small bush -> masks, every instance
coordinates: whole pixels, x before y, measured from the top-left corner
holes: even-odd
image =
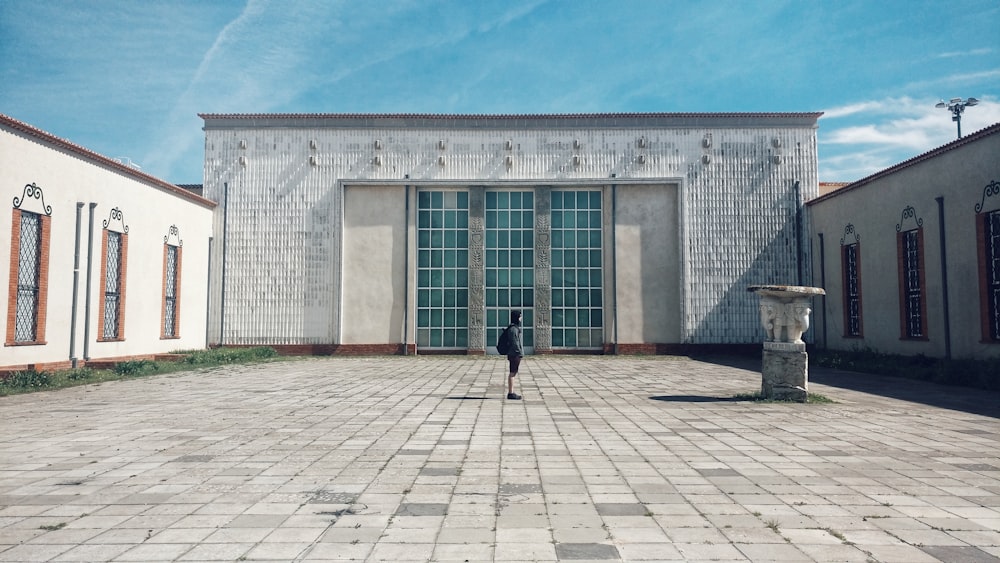
[[[26,370],[22,370],[11,373],[7,378],[0,380],[3,386],[22,389],[29,388],[42,388],[52,386],[52,380],[50,374],[44,371]]]
[[[276,350],[270,347],[256,347],[252,348],[219,348],[193,351],[187,354],[182,361],[192,365],[214,365],[246,362],[271,358],[277,356]]]
[[[72,381],[81,381],[85,380],[90,379],[94,376],[94,370],[84,367],[82,368],[77,368],[69,370],[66,374],[66,379]]]
[[[114,372],[122,376],[136,376],[157,371],[158,366],[155,362],[148,360],[130,360],[117,363],[114,368]]]

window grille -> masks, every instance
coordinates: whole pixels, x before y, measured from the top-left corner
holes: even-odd
[[[177,267],[178,247],[167,244],[166,249],[165,299],[164,322],[163,332],[165,337],[177,337],[176,317],[177,299],[176,301],[177,277]]]
[[[41,238],[42,232],[40,215],[21,210],[18,258],[18,270],[15,324],[15,342],[34,342],[37,338],[41,259]]]
[[[105,285],[104,289],[105,305],[103,313],[104,325],[102,337],[106,339],[119,339],[120,300],[121,276],[121,232],[107,231],[107,237]]]
[[[847,336],[861,336],[861,314],[860,283],[858,267],[858,243],[844,245],[844,303],[846,314],[845,330]]]
[[[903,232],[903,270],[906,336],[911,338],[924,337],[923,325],[922,294],[920,274],[922,257],[920,256],[919,239],[919,229]]]
[[[985,253],[987,281],[987,313],[989,333],[992,340],[1000,340],[1000,209],[986,214],[985,219]]]

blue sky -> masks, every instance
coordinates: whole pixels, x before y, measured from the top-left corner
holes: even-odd
[[[148,173],[175,183],[201,183],[204,138],[198,113],[474,113],[771,112],[825,111],[818,133],[821,181],[853,181],[957,138],[950,112],[933,107],[939,99],[977,97],[981,105],[967,109],[961,122],[964,135],[1000,121],[1000,4],[994,0],[773,1],[573,0],[379,0],[277,0],[221,1],[189,0],[0,0],[0,112],[113,158],[130,159]]]

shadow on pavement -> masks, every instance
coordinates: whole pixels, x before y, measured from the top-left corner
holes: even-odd
[[[1000,392],[964,387],[940,384],[912,379],[832,369],[809,365],[809,382],[917,403],[991,417],[1000,418]],[[703,362],[760,372],[761,359],[747,356],[715,356],[713,357],[693,358]]]
[[[814,367],[810,366],[809,382],[862,392],[907,401],[986,416],[1000,418],[1000,392],[965,387],[953,386],[903,378]]]
[[[651,396],[650,399],[652,400],[668,402],[691,402],[695,403],[704,402],[734,402],[740,400],[732,397],[717,397],[690,395],[666,395],[664,396]]]

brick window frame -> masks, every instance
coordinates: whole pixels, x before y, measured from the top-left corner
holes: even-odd
[[[180,339],[180,313],[181,291],[182,255],[182,244],[178,237],[178,231],[176,226],[171,226],[169,233],[165,238],[163,248],[163,266],[160,335],[160,339]],[[173,255],[173,269],[170,268],[171,255]]]
[[[980,292],[980,298],[981,342],[986,343],[1000,344],[1000,243],[987,239],[1000,237],[1000,209],[993,211],[985,211],[976,214],[977,256]],[[977,210],[982,207],[977,206]]]
[[[898,285],[899,294],[900,340],[927,341],[927,291],[925,269],[925,258],[923,229],[922,225],[913,229],[897,231]]]
[[[127,288],[128,236],[128,228],[124,226],[121,211],[117,207],[111,211],[111,219],[104,221],[104,227],[102,231],[99,304],[98,327],[98,342],[113,342],[125,340],[125,320]],[[108,332],[106,307],[110,306],[107,301],[109,244],[112,234],[119,237],[120,244],[118,248],[120,254],[117,285],[117,312],[114,336],[105,336]]]
[[[45,337],[47,314],[47,298],[51,233],[51,209],[43,205],[44,213],[38,213],[18,208],[19,199],[15,197],[15,207],[12,211],[11,244],[10,248],[8,305],[5,346],[47,345]],[[20,263],[20,235],[22,218],[27,212],[38,216],[40,224],[39,252],[37,269],[38,273],[37,299],[35,306],[35,316],[34,339],[29,341],[17,340],[16,325]],[[37,191],[39,199],[42,191],[32,184],[26,187],[26,194],[30,193],[29,186]],[[30,194],[19,201],[24,201],[29,197],[36,197]]]
[[[860,240],[852,243],[842,244],[841,252],[843,307],[843,337],[848,338],[863,338],[863,307],[862,290],[861,251]]]

